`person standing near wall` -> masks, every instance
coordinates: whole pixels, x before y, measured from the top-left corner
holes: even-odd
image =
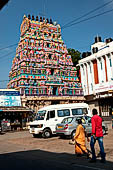
[[[92,110],[93,117],[91,118],[92,128],[92,132],[91,136],[90,145],[92,153],[92,160],[91,158],[90,162],[96,162],[96,161],[95,146],[94,148],[96,140],[98,140],[99,148],[100,146],[101,161],[103,163],[105,163],[105,155],[103,143],[103,134],[102,123],[102,119],[98,114],[97,110],[95,109]]]

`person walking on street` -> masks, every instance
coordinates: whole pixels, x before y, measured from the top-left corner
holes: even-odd
[[[101,161],[103,163],[105,163],[105,155],[103,143],[103,134],[102,123],[102,119],[98,114],[96,109],[93,109],[92,111],[93,117],[91,118],[92,128],[92,132],[91,136],[90,145],[92,153],[92,160],[91,158],[90,162],[96,162],[96,161],[95,146],[94,148],[96,140],[98,140],[99,148],[100,146]]]
[[[76,152],[77,156],[81,156],[85,154],[87,157],[88,159],[89,155],[86,147],[85,140],[85,136],[87,136],[87,140],[89,141],[89,139],[85,131],[85,129],[82,124],[82,120],[80,119],[78,119],[78,124],[75,135],[73,139],[74,141],[75,139],[75,154]]]

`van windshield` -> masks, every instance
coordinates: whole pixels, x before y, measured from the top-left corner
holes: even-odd
[[[46,113],[45,109],[44,111],[38,111],[36,118],[36,120],[44,120],[44,118]]]

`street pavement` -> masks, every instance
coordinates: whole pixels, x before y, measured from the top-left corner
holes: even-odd
[[[23,131],[25,132],[21,132],[7,133],[3,135],[0,135],[0,170],[29,170],[81,170],[104,170],[106,169],[113,170],[113,162],[109,161],[106,162],[106,164],[101,164],[99,160],[94,164],[89,163],[87,159],[83,157],[78,158],[74,153],[74,146],[70,145],[69,144],[69,140],[64,140],[57,137],[53,137],[49,139],[35,138],[31,137],[33,136],[28,133],[30,132]]]

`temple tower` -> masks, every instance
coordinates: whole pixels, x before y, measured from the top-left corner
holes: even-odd
[[[60,25],[50,19],[51,20],[36,16],[36,20],[33,15],[32,18],[29,14],[28,17],[24,16],[21,26],[21,33],[20,40],[17,47],[16,51],[16,55],[13,60],[11,70],[9,74],[9,79],[8,88],[15,89],[19,90],[22,97],[23,105],[26,105],[30,107],[34,110],[38,110],[37,105],[39,106],[57,103],[65,103],[71,99],[71,102],[78,101],[78,97],[79,95],[81,102],[83,99],[83,92],[78,78],[76,69],[73,65],[71,57],[68,53],[66,46],[63,41],[61,37],[61,30]],[[68,100],[64,97],[67,96]],[[44,99],[41,98],[44,97]]]

